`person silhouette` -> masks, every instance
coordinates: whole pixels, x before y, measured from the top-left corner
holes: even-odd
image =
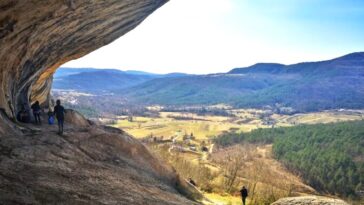
[[[197,185],[195,181],[191,178],[189,178],[189,183],[196,187],[197,187]]]
[[[243,205],[246,205],[246,199],[248,196],[248,191],[244,185],[240,191],[242,199]]]
[[[30,116],[28,110],[26,108],[26,104],[23,104],[20,111],[19,111],[17,115],[17,119],[19,122],[28,123],[30,122]]]
[[[57,119],[59,131],[58,133],[61,135],[63,134],[64,119],[64,115],[66,112],[64,108],[61,104],[61,101],[59,100],[56,101],[56,106],[54,108],[54,113]]]
[[[35,117],[35,124],[41,124],[41,119],[40,117],[41,109],[39,101],[37,101],[32,105],[31,106],[31,110],[32,108],[34,119]]]

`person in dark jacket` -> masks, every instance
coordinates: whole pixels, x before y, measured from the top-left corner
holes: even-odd
[[[243,205],[246,205],[246,199],[248,196],[248,191],[245,187],[244,185],[240,191],[242,199]]]
[[[19,122],[28,123],[30,122],[30,117],[29,113],[26,108],[26,104],[23,104],[22,108],[21,109],[18,113],[17,115],[17,119]]]
[[[197,187],[197,185],[195,181],[191,178],[189,178],[189,183],[196,187]]]
[[[41,115],[41,108],[39,102],[40,101],[36,101],[31,107],[32,111],[33,111],[33,115],[35,119],[35,124],[41,124],[40,113]]]
[[[58,132],[61,136],[63,133],[64,119],[64,115],[66,112],[63,106],[61,106],[61,101],[59,100],[56,101],[56,106],[54,108],[54,114],[56,117],[58,124],[59,132]]]

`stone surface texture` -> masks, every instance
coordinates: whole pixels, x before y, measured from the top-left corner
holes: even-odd
[[[148,151],[146,147],[137,140],[122,131],[115,128],[96,126],[81,118],[72,121],[67,121],[74,115],[79,115],[75,112],[67,112],[65,132],[63,136],[57,135],[57,125],[46,125],[38,126],[27,124],[21,124],[25,131],[23,135],[15,134],[0,136],[0,204],[114,204],[137,205],[146,204],[171,205],[196,204],[178,192],[176,187],[181,187],[181,181],[171,167],[164,165]]]
[[[37,100],[44,106],[49,105],[52,77],[56,69],[65,62],[81,57],[113,41],[134,28],[153,12],[169,0],[0,0],[0,198],[0,204],[162,204],[195,204],[177,191],[181,187],[179,178],[172,168],[165,165],[150,153],[146,147],[132,137],[118,129],[95,125],[76,112],[67,110],[65,132],[63,136],[57,135],[57,125],[45,125],[47,116],[43,115],[43,126],[21,123],[16,121],[16,114],[24,105],[28,110],[31,103]]]
[[[0,108],[4,110],[9,117],[13,118],[24,103],[29,105],[29,99],[33,102],[37,100],[47,104],[52,81],[52,75],[59,66],[66,62],[83,56],[113,41],[139,25],[147,16],[169,0],[0,0]]]
[[[278,201],[272,204],[273,205],[349,205],[345,201],[338,199],[324,197],[318,196],[302,196],[300,197],[292,197],[279,199]]]

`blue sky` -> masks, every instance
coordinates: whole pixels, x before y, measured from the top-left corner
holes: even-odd
[[[153,14],[138,27],[113,43],[98,50],[80,59],[68,63],[64,66],[73,67],[115,68],[125,70],[141,70],[159,73],[177,72],[196,73],[206,73],[225,72],[233,68],[247,66],[260,62],[275,62],[289,64],[306,61],[315,61],[329,59],[353,52],[364,51],[364,1],[353,0],[198,0],[172,0]]]

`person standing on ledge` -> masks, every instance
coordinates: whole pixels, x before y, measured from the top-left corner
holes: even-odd
[[[39,102],[40,101],[36,101],[31,107],[31,108],[33,111],[33,115],[35,119],[35,124],[41,124],[41,117],[40,119],[41,108]]]
[[[243,205],[246,205],[246,199],[248,196],[248,191],[245,187],[244,185],[240,191],[242,199]]]
[[[61,101],[59,100],[56,101],[56,106],[54,108],[54,113],[57,119],[59,131],[58,133],[61,135],[63,134],[64,116],[64,115],[66,112],[63,106],[61,106]]]

